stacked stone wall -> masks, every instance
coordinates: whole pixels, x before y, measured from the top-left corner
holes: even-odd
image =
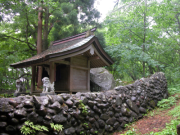
[[[96,134],[101,135],[107,135],[113,132],[118,131],[123,129],[125,124],[132,122],[139,119],[143,117],[143,114],[147,113],[147,110],[150,110],[156,107],[158,101],[168,96],[167,89],[167,82],[164,73],[159,72],[153,75],[149,78],[143,78],[130,85],[117,87],[115,90],[110,90],[102,92],[90,93],[81,93],[79,92],[75,94],[62,94],[58,95],[37,97],[35,96],[21,96],[14,98],[0,98],[0,135],[20,135],[20,129],[25,121],[29,120],[36,124],[42,125],[50,127],[50,123],[59,124],[63,125],[64,129],[60,134],[65,135],[81,135],[79,134],[94,135]],[[40,134],[57,135],[58,133],[54,131],[49,128],[49,132],[39,133]],[[86,106],[87,110],[83,109],[84,108],[82,105]]]

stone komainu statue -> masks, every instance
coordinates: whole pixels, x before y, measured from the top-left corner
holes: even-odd
[[[43,89],[42,93],[53,92],[54,92],[54,81],[51,85],[49,78],[48,77],[44,77],[42,80],[43,84]]]
[[[17,91],[16,89],[15,93],[25,92],[26,91],[25,87],[20,79],[16,80],[16,85]]]

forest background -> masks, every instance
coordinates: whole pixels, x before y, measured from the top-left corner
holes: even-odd
[[[36,46],[37,42],[38,14],[40,5],[42,7],[43,33],[42,41],[43,43],[43,49],[46,49],[50,44],[53,41],[68,37],[87,30],[94,27],[98,27],[98,31],[94,34],[99,38],[101,44],[105,50],[113,59],[115,63],[111,66],[106,68],[113,74],[115,79],[119,79],[127,81],[134,81],[142,77],[147,77],[153,73],[161,71],[165,73],[169,85],[176,85],[180,84],[180,36],[180,0],[119,0],[115,1],[114,8],[106,17],[103,22],[99,22],[100,14],[98,10],[94,8],[94,4],[95,0],[43,0],[43,4],[40,0],[0,0],[0,82],[0,89],[15,89],[15,83],[16,79],[23,78],[28,89],[30,87],[31,73],[31,68],[14,69],[9,66],[11,64],[31,57],[37,54]]]

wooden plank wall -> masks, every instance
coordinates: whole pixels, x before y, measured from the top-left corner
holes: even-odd
[[[90,69],[89,65],[88,58],[83,56],[76,56],[71,58],[70,67],[71,65],[70,74],[71,72],[70,79],[70,91],[73,92],[88,92],[90,90],[89,85],[90,81],[89,83],[89,69]]]
[[[71,60],[71,65],[82,67],[87,67],[87,63],[88,65],[87,61],[87,57],[81,56],[75,56],[77,57],[72,57]]]
[[[72,86],[73,90],[83,90],[81,91],[86,90],[87,90],[87,78],[86,80],[87,76],[87,70],[85,70],[73,68],[72,71]]]

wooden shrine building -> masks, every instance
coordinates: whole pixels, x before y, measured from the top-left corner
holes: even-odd
[[[107,54],[103,49],[100,44],[97,37],[92,33],[97,29],[93,27],[93,29],[61,40],[55,41],[51,44],[49,48],[41,53],[34,56],[25,60],[9,65],[15,68],[22,68],[31,66],[32,68],[31,93],[36,93],[35,87],[37,78],[37,66],[42,66],[43,68],[42,78],[48,76],[52,84],[53,81],[55,85],[55,93],[65,93],[86,92],[90,92],[90,68],[94,68],[108,66],[114,63],[113,61]]]

